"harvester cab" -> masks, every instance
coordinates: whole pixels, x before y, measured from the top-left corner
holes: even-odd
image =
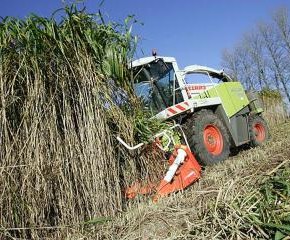
[[[214,87],[217,83],[224,82],[232,82],[231,78],[222,71],[218,71],[207,67],[195,65],[188,66],[183,70],[179,70],[178,66],[174,58],[170,57],[150,57],[146,58],[142,58],[132,62],[133,75],[134,89],[137,96],[141,98],[147,108],[151,110],[153,114],[161,113],[164,110],[175,105],[186,101],[194,97],[198,97],[200,93]],[[195,75],[199,75],[193,78],[198,78],[192,84],[187,81],[187,77],[192,77]],[[200,83],[199,77],[204,81]],[[162,113],[156,116],[161,117]],[[219,104],[218,99],[216,99],[218,105]],[[165,118],[170,117],[170,116],[165,116]],[[210,105],[214,104],[212,101]],[[205,75],[207,79],[204,78]]]
[[[150,57],[148,58],[144,58],[137,60],[132,63],[134,87],[135,92],[139,98],[140,97],[143,102],[145,106],[149,110],[154,114],[161,112],[167,108],[178,103],[182,102],[187,99],[187,95],[184,89],[184,82],[176,77],[178,67],[177,66],[174,58],[160,58]]]

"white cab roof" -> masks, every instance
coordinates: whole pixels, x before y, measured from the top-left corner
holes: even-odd
[[[171,57],[157,56],[156,57],[152,56],[150,57],[146,57],[135,60],[132,62],[130,67],[135,67],[147,64],[155,60],[156,59],[160,58],[163,59],[164,62],[176,62],[175,58]]]
[[[209,67],[198,65],[189,65],[191,66],[186,66],[184,69],[184,70],[186,73],[193,72],[210,72],[218,74],[222,74],[223,72],[223,70],[217,70]]]
[[[214,74],[228,78],[228,80],[232,81],[232,80],[229,75],[228,75],[223,71],[225,70],[217,70],[209,67],[198,65],[191,65],[186,67],[185,67],[183,71],[184,71],[184,74],[191,73],[209,73],[210,75],[214,75]]]

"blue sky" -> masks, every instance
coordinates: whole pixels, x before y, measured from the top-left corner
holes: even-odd
[[[221,68],[221,57],[223,49],[233,47],[242,37],[244,33],[253,29],[256,24],[261,21],[269,22],[271,17],[276,8],[283,6],[290,9],[290,0],[181,0],[105,0],[101,7],[99,7],[100,0],[87,0],[83,3],[87,8],[88,12],[97,12],[99,8],[108,18],[115,21],[122,22],[130,14],[134,14],[137,20],[143,24],[135,24],[133,28],[134,33],[140,36],[139,49],[137,56],[139,57],[151,55],[151,49],[156,48],[159,55],[174,56],[181,67],[192,64],[196,64],[205,65],[216,68]],[[0,11],[0,16],[7,16],[24,17],[33,12],[39,15],[48,16],[55,10],[63,6],[63,1],[59,0],[1,0]]]

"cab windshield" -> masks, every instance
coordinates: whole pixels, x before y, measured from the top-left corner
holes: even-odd
[[[182,101],[181,91],[176,91],[179,87],[175,77],[175,73],[173,67],[171,63],[165,63],[162,59],[157,59],[157,60],[148,64],[133,69],[134,73],[134,89],[135,93],[142,101],[147,109],[151,110],[155,114],[161,111],[170,106]]]

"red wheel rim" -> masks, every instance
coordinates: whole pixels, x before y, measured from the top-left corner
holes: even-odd
[[[223,149],[223,138],[221,133],[219,129],[215,126],[210,124],[205,127],[203,136],[206,149],[213,155],[220,155]]]
[[[257,141],[262,142],[264,141],[266,137],[266,133],[265,128],[261,123],[256,123],[254,126],[254,130],[255,136]]]

